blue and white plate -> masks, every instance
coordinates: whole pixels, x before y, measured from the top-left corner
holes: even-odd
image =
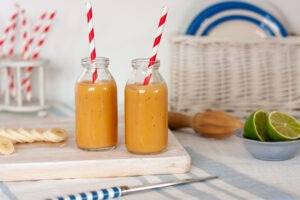
[[[224,2],[218,3],[208,7],[198,14],[187,29],[186,34],[189,35],[213,36],[220,37],[240,37],[249,39],[254,38],[277,37],[286,37],[288,34],[286,29],[280,21],[270,13],[263,9],[250,3],[238,1],[226,1]]]

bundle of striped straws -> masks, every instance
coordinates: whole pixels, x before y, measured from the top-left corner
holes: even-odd
[[[16,57],[21,57],[22,60],[38,60],[40,57],[40,53],[45,44],[46,37],[49,32],[51,28],[52,23],[56,15],[56,11],[45,11],[40,15],[35,23],[31,24],[28,20],[25,9],[24,9],[19,5],[15,5],[15,11],[11,15],[6,26],[4,28],[0,33],[0,55],[1,59],[7,58],[8,59],[13,59]],[[22,74],[21,87],[22,85],[22,91],[25,95],[27,101],[31,101],[32,97],[32,83],[31,81],[32,77],[33,67],[29,66],[23,69]],[[10,68],[9,65],[7,69],[8,78],[9,92],[12,97],[16,97],[16,76],[14,68]],[[3,93],[0,85],[0,97]]]

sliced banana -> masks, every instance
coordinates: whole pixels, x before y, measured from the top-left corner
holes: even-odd
[[[58,128],[46,129],[27,129],[21,128],[17,129],[7,128],[5,129],[0,129],[0,136],[4,137],[8,139],[13,143],[22,143],[43,142],[61,142],[67,139],[69,137],[68,136],[67,132],[63,129]]]
[[[5,137],[0,136],[0,154],[8,155],[13,153],[14,151],[14,146],[11,140]]]
[[[63,129],[58,128],[48,129],[47,130],[43,129],[25,129],[21,128],[17,129],[5,128],[6,129],[0,128],[0,154],[6,154],[4,155],[12,154],[14,151],[14,143],[30,143],[38,141],[49,142],[55,142],[53,143],[65,141],[68,137],[68,133]]]
[[[1,128],[0,131],[0,136],[3,137],[7,138],[11,140],[13,140],[11,138],[7,137],[7,133],[6,133],[5,129]]]
[[[19,135],[15,134],[15,129],[11,129],[7,128],[5,130],[6,137],[12,140],[14,144],[15,143],[22,143],[23,141],[22,139],[18,138],[18,136]]]
[[[27,143],[31,143],[35,141],[35,139],[32,134],[31,134],[29,129],[26,129],[20,128],[16,130],[19,132],[17,133],[19,133],[25,137],[26,137],[26,141]]]
[[[27,141],[26,137],[19,133],[17,129],[13,129],[7,128],[6,131],[10,137],[12,137],[19,143],[26,143]]]
[[[30,132],[35,140],[35,141],[44,142],[42,141],[47,141],[47,140],[44,136],[43,134],[44,130],[42,129],[31,129]]]
[[[68,136],[67,132],[63,129],[57,128],[52,128],[54,129],[50,129],[44,132],[43,134],[47,139],[48,141],[53,142],[60,142],[65,141],[68,137]]]
[[[55,138],[52,134],[50,130],[49,128],[49,130],[45,130],[42,134],[45,139],[45,141],[50,142],[56,142]]]
[[[6,129],[0,129],[0,136],[10,139],[13,143],[17,143],[18,141],[18,139],[13,135],[8,133]]]

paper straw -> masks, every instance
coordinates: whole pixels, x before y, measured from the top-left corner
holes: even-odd
[[[3,57],[5,55],[3,49],[4,46],[7,39],[7,37],[9,33],[9,32],[11,29],[11,25],[8,26],[4,29],[3,34],[0,39],[0,43],[1,53],[0,57]]]
[[[22,41],[21,54],[23,58],[23,59],[27,59],[28,57],[28,48],[26,48],[27,42],[30,37],[29,34],[29,30],[28,23],[25,11],[24,9],[20,11],[20,16],[21,32],[21,37]]]
[[[151,55],[149,59],[148,69],[146,77],[144,79],[144,85],[145,85],[149,84],[152,74],[151,70],[150,70],[152,66],[153,66],[156,60],[158,50],[160,43],[162,37],[163,31],[167,17],[168,12],[168,8],[166,6],[164,7],[163,7],[160,19],[159,21],[157,30],[153,44]]]
[[[8,26],[5,27],[3,33],[3,34],[0,39],[0,46],[1,50],[0,53],[0,57],[2,57],[6,56],[4,49],[4,47],[7,41],[7,39],[11,30],[12,30],[12,27],[14,27],[19,13],[18,12],[14,12],[10,17],[10,20]],[[8,69],[7,72],[8,76],[8,80],[9,84],[10,85],[12,89],[9,89],[11,94],[13,95],[14,80],[14,76],[13,75],[12,70]],[[0,91],[1,95],[2,93],[2,91]]]
[[[11,15],[10,20],[10,25],[6,40],[7,40],[5,44],[7,47],[7,51],[5,55],[8,57],[10,57],[14,56],[15,52],[16,37],[17,31],[16,32],[18,22],[18,18],[19,14],[17,10],[16,12]],[[16,94],[14,70],[12,68],[8,68],[8,81],[10,94],[11,94],[14,98]]]
[[[9,56],[9,57],[14,55],[15,51],[16,37],[17,31],[16,31],[18,23],[18,19],[19,13],[17,12],[13,14],[11,18],[11,23],[10,28],[7,39],[8,39],[7,43],[7,47],[8,46],[6,55]]]
[[[9,38],[11,31],[14,31],[17,25],[17,19],[19,14],[18,11],[15,11],[10,17],[9,24],[4,29],[3,34],[0,39],[0,47],[2,51],[1,54],[1,56],[4,56],[5,55],[4,50],[4,46],[7,42],[8,37]]]
[[[43,25],[44,24],[46,19],[48,15],[48,13],[47,12],[43,12],[39,17],[38,21],[34,26],[32,30],[32,32],[27,39],[24,46],[23,45],[22,52],[24,52],[24,56],[23,57],[24,59],[28,59],[30,55],[31,46],[34,42]]]
[[[90,58],[91,62],[94,62],[96,58],[96,52],[95,43],[94,30],[93,15],[93,11],[92,6],[89,0],[86,0],[86,13],[88,26],[89,36],[89,42]],[[96,79],[97,81],[98,75],[97,68],[95,68],[93,69],[92,78],[92,82],[95,83]]]
[[[46,37],[48,34],[50,30],[54,19],[56,15],[56,11],[52,11],[48,16],[48,18],[45,25],[43,26],[41,30],[41,34],[39,38],[37,40],[37,45],[33,51],[32,55],[32,59],[38,59],[40,52],[43,47],[45,43]]]
[[[56,12],[54,11],[48,15],[46,23],[41,29],[41,31],[42,31],[40,36],[37,40],[37,45],[34,49],[32,53],[31,58],[32,60],[36,60],[39,58],[41,50],[43,47],[45,43],[46,37],[49,32],[51,28],[52,23],[56,15]],[[22,85],[26,94],[26,98],[29,102],[31,100],[32,96],[32,95],[31,76],[33,68],[34,67],[28,67],[27,69],[26,67],[25,75],[22,81]]]
[[[27,59],[30,57],[31,45],[33,44],[37,37],[46,19],[48,15],[48,12],[43,12],[39,17],[38,21],[37,22],[33,27],[32,32],[26,40],[24,46],[23,44],[22,51],[23,59]],[[26,96],[26,98],[29,102],[31,99],[31,93],[32,88],[30,80],[32,69],[32,67],[29,67],[24,70],[25,75],[22,78],[22,87]],[[25,92],[28,91],[30,92]]]

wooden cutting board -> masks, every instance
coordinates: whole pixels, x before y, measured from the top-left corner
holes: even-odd
[[[162,174],[185,173],[190,169],[191,160],[188,154],[170,131],[168,149],[163,153],[155,155],[135,155],[127,152],[125,147],[123,134],[119,134],[119,143],[117,148],[109,151],[95,152],[88,152],[77,149],[74,139],[74,135],[72,134],[67,142],[62,144],[46,144],[42,143],[30,144],[20,144],[16,145],[16,152],[8,156],[0,156],[0,181],[6,181],[29,180],[54,179],[77,178],[87,178],[106,177],[125,176]],[[124,133],[122,125],[119,130],[119,133]],[[69,128],[70,133],[74,133],[73,128]]]

